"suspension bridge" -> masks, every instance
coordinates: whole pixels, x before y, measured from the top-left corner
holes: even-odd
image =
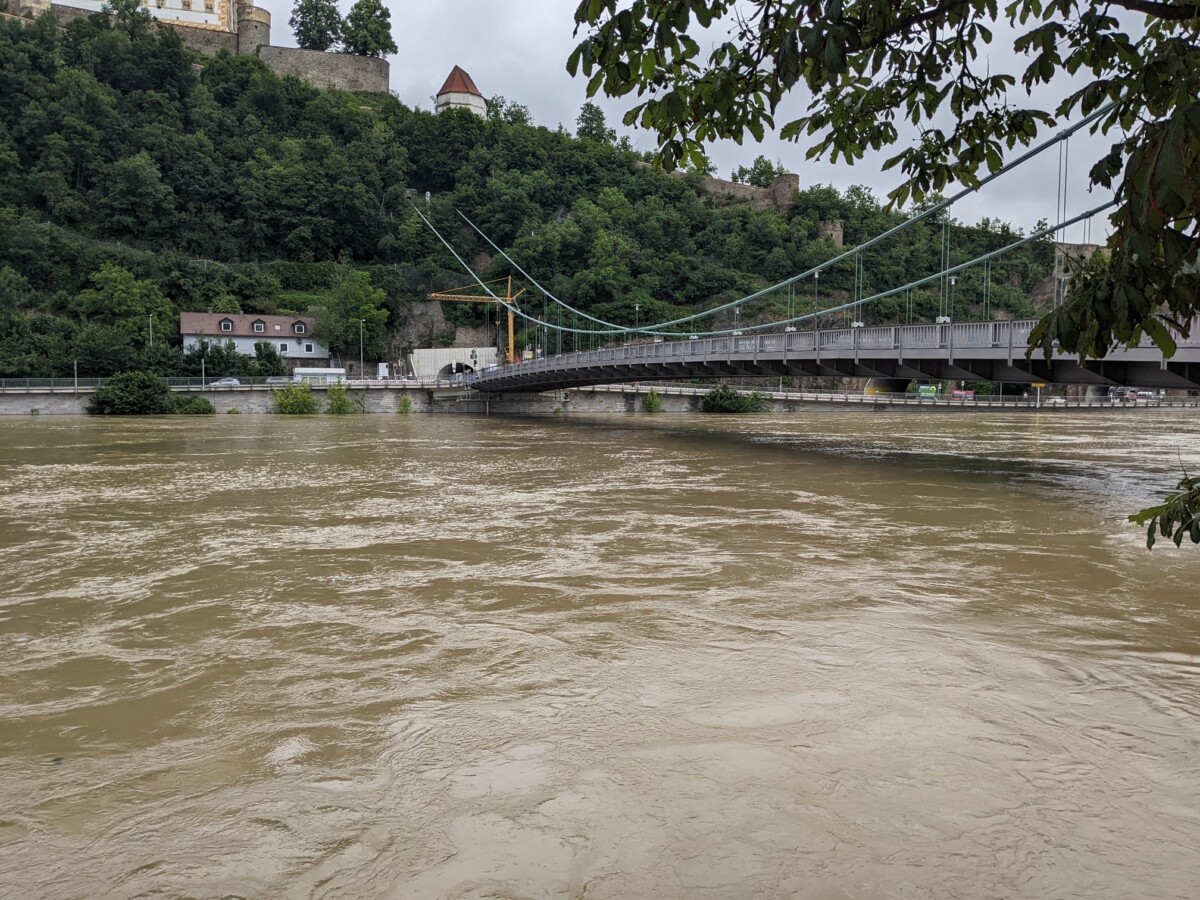
[[[416,212],[475,282],[476,299],[507,308],[511,325],[507,364],[462,374],[460,385],[485,392],[528,392],[631,381],[742,377],[834,376],[875,379],[889,390],[901,390],[910,380],[978,380],[1016,384],[1054,383],[1200,389],[1200,321],[1179,337],[1177,352],[1168,360],[1156,346],[1112,348],[1104,358],[1085,362],[1061,352],[1026,354],[1036,320],[994,320],[985,294],[984,321],[957,321],[954,315],[955,282],[979,271],[990,291],[992,263],[1035,241],[1060,241],[1067,228],[1081,223],[1088,231],[1093,218],[1116,205],[1115,199],[1072,215],[1068,214],[1065,159],[1070,137],[1108,113],[1105,106],[982,179],[893,227],[804,272],[746,296],[667,321],[629,324],[602,320],[555,297],[460,211],[461,217],[542,299],[542,313],[519,304],[510,287],[506,297],[495,294],[416,205]],[[951,263],[949,211],[955,203],[1055,146],[1060,158],[1055,224],[1015,237],[1006,245],[964,262]],[[942,226],[941,270],[907,283],[867,293],[863,254],[926,220]],[[821,274],[841,264],[853,268],[853,287],[847,301],[800,313],[796,294],[803,289],[817,307]],[[868,326],[865,322],[873,306],[886,299],[904,302],[906,324]],[[515,316],[535,335],[533,359],[518,359],[512,354],[511,323]],[[914,291],[938,294],[938,313],[931,322],[913,322]],[[1062,253],[1055,253],[1053,283],[1055,307],[1064,300],[1068,280]],[[752,302],[772,298],[785,300],[764,306],[788,312],[767,322],[761,314],[752,323],[744,313]],[[561,352],[564,341],[576,343],[573,352]],[[545,351],[553,344],[559,349],[553,356]],[[471,298],[460,291],[454,299]]]
[[[464,384],[482,391],[539,391],[608,383],[705,378],[823,376],[870,378],[883,390],[902,391],[909,380],[977,380],[1016,384],[1053,383],[1200,389],[1200,322],[1193,323],[1191,337],[1180,342],[1177,354],[1168,361],[1156,347],[1116,349],[1103,359],[1080,363],[1077,358],[1055,353],[1049,360],[1025,357],[1025,347],[1037,320],[784,331],[676,340],[653,340],[605,349],[582,351],[524,361],[464,375]]]

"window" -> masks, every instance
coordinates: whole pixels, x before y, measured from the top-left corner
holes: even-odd
[[[232,321],[228,320],[222,320],[220,323],[220,327],[221,331],[226,332],[231,332],[233,329],[233,325]]]
[[[206,0],[205,5],[205,11],[208,13],[212,13],[215,11],[214,4],[211,0]]]
[[[314,345],[311,343],[304,343],[304,353],[314,353]]]
[[[286,342],[280,342],[279,346],[279,350],[281,355],[286,355],[287,353],[288,346]]]
[[[253,325],[253,329],[255,333],[263,333],[265,330],[265,324],[261,322],[254,322]]]
[[[281,331],[281,327],[278,323],[274,326],[274,330],[277,332]]]
[[[182,7],[186,10],[190,10],[192,6],[191,0],[182,0]]]
[[[300,322],[294,324],[294,330],[296,334],[304,334],[306,330],[304,323],[298,323]]]

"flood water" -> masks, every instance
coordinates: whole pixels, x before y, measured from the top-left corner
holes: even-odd
[[[1125,517],[1200,464],[1200,417],[1191,412],[1117,410],[1111,413],[980,414],[836,412],[722,418],[679,415],[535,419],[399,416],[108,421],[0,420],[0,895],[8,897],[421,897],[1192,898],[1200,878],[1200,548],[1162,544],[1151,553]]]

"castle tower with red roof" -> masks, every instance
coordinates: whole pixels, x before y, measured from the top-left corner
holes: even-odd
[[[436,112],[440,114],[445,110],[459,108],[466,109],[483,118],[487,117],[487,103],[467,72],[455,65],[436,97]]]

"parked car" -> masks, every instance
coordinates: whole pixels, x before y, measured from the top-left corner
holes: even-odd
[[[225,377],[209,383],[209,387],[225,387],[240,386],[241,384],[240,379],[229,377]]]
[[[957,400],[973,400],[975,397],[975,392],[971,390],[954,389],[951,394],[951,398]]]
[[[1067,398],[1060,396],[1049,396],[1042,399],[1043,406],[1052,407],[1065,407],[1068,403]]]
[[[287,385],[292,383],[292,378],[285,376],[270,376],[265,379],[265,384],[274,386],[283,385]]]

